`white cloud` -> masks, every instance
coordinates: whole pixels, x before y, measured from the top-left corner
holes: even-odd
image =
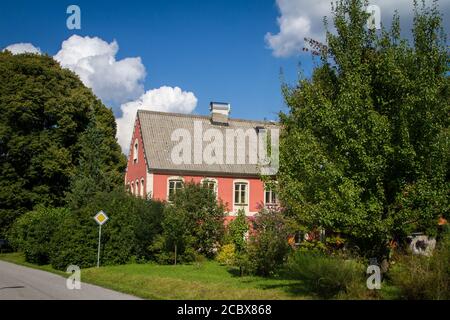
[[[149,90],[138,99],[121,105],[122,117],[116,119],[117,127],[117,135],[118,141],[125,153],[128,152],[134,126],[134,122],[136,115],[138,109],[143,110],[149,110],[167,112],[190,113],[194,110],[197,104],[197,99],[192,92],[183,91],[178,87],[174,87],[162,86],[161,88]]]
[[[321,41],[325,41],[325,33],[323,23],[323,16],[329,17],[328,18],[330,28],[332,24],[331,15],[331,4],[329,0],[276,0],[280,13],[277,21],[279,28],[279,32],[275,34],[268,32],[265,36],[265,40],[269,48],[273,49],[273,55],[277,57],[286,57],[300,54],[304,45],[304,38],[309,37]],[[412,0],[370,0],[368,4],[379,5],[381,12],[381,18],[382,22],[385,26],[389,26],[395,10],[398,10],[400,17],[403,32],[410,32],[412,24]],[[450,20],[446,16],[450,10],[450,1],[440,0],[439,5],[440,11],[444,16],[443,20],[444,28],[448,32],[450,25]],[[431,4],[431,0],[427,0],[427,4]]]
[[[15,43],[17,44],[12,44],[6,47],[4,50],[8,50],[9,51],[13,54],[30,53],[36,53],[40,54],[41,52],[40,48],[34,46],[33,44],[29,43]]]
[[[106,104],[112,104],[113,107],[120,104],[137,98],[144,92],[143,81],[146,75],[146,71],[140,57],[127,58],[120,60],[116,60],[116,55],[118,51],[119,47],[116,41],[109,43],[97,37],[81,37],[77,35],[73,35],[62,43],[61,49],[54,57],[61,65],[73,71],[78,74],[85,85],[91,88],[98,97]]]

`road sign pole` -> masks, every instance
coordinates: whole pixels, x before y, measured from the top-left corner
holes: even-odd
[[[99,233],[98,248],[97,266],[98,267],[99,267],[100,257],[100,252],[101,236],[101,225],[99,225]]]
[[[99,227],[99,233],[98,246],[97,263],[97,267],[99,267],[100,263],[100,259],[101,241],[101,228],[104,223],[109,219],[107,215],[101,210],[94,216],[94,220],[98,223]]]

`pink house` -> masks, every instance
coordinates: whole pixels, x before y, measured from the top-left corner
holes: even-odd
[[[139,110],[136,116],[128,160],[125,182],[131,193],[141,196],[170,202],[170,196],[175,193],[187,182],[203,183],[215,191],[217,197],[225,203],[230,217],[235,215],[239,209],[244,209],[248,216],[254,215],[261,206],[276,204],[277,200],[275,192],[268,189],[260,179],[260,170],[254,156],[258,144],[256,139],[258,130],[278,127],[273,123],[229,118],[230,105],[222,103],[210,103],[211,116],[203,116]]]

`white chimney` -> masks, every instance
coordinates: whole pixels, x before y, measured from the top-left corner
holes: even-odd
[[[229,113],[230,113],[231,108],[229,103],[215,102],[210,102],[211,120],[212,123],[219,124],[228,124]]]

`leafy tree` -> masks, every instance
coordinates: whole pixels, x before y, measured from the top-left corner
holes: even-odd
[[[62,69],[58,63],[48,56],[33,54],[25,54],[13,55],[8,51],[0,53],[0,173],[0,237],[4,236],[11,223],[21,214],[30,210],[39,203],[45,206],[62,206],[65,202],[65,194],[68,190],[71,178],[80,160],[80,151],[83,143],[81,137],[90,124],[103,135],[102,146],[107,167],[106,171],[111,173],[112,180],[119,184],[123,184],[122,175],[126,162],[115,137],[116,127],[113,113],[96,98],[90,89],[86,88],[74,73],[66,69]]]
[[[311,41],[321,57],[310,79],[302,78],[295,88],[283,87],[289,113],[280,115],[283,130],[280,144],[280,168],[278,176],[281,198],[300,223],[311,228],[320,227],[344,234],[367,255],[383,255],[390,240],[401,240],[413,230],[435,234],[439,215],[449,218],[449,165],[450,161],[449,100],[449,58],[441,20],[436,1],[431,8],[414,3],[413,45],[400,37],[399,16],[395,14],[390,30],[373,31],[366,28],[367,15],[364,10],[365,1],[359,0],[337,1],[333,8],[335,33],[328,32],[326,45]]]
[[[214,192],[200,184],[190,183],[186,183],[183,189],[179,190],[173,197],[171,203],[166,206],[163,224],[163,236],[158,246],[154,247],[154,250],[162,250],[162,256],[164,256],[166,261],[174,259],[173,255],[176,244],[177,252],[177,259],[184,261],[192,261],[196,253],[201,254],[207,257],[213,257],[224,236],[224,222],[225,208],[222,203],[218,203]]]
[[[248,221],[244,210],[240,209],[237,214],[237,216],[234,220],[229,223],[227,231],[230,242],[234,244],[237,253],[246,251],[246,245],[247,243],[246,236],[249,230],[249,221]]]
[[[243,209],[239,209],[237,213],[237,217],[229,223],[227,230],[227,236],[228,240],[234,247],[234,263],[239,269],[240,276],[243,276],[244,271],[251,271],[246,269],[251,269],[248,257],[247,248],[247,241],[249,229],[249,222]]]

